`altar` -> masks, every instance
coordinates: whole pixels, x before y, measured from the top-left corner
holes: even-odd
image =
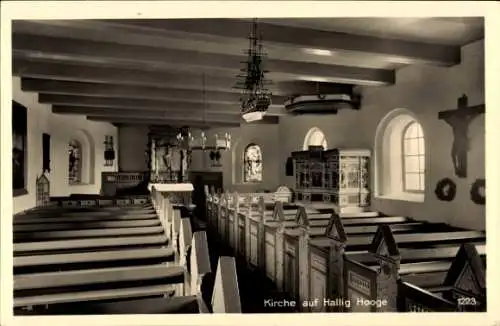
[[[193,209],[192,198],[191,198],[194,187],[192,183],[148,183],[148,190],[152,193],[159,193],[164,196],[169,198],[170,202],[174,204],[180,204],[184,206],[189,209]]]
[[[310,146],[309,150],[293,152],[292,156],[295,166],[296,188],[296,201],[315,207],[321,206],[325,208],[333,207],[340,213],[364,211],[370,204],[370,192],[368,186],[369,176],[368,171],[370,156],[370,151],[366,149],[339,149],[323,150],[323,146]]]

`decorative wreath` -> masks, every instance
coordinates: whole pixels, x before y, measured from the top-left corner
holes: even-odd
[[[485,179],[476,179],[476,180],[472,185],[470,192],[470,197],[473,202],[478,205],[485,205]]]
[[[443,201],[451,201],[455,198],[456,192],[456,184],[452,180],[448,178],[444,178],[437,183],[435,191],[437,198]]]

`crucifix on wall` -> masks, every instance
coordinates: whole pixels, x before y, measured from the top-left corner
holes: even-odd
[[[458,100],[457,109],[439,112],[438,118],[447,122],[453,130],[453,143],[451,151],[452,162],[455,170],[455,174],[460,178],[467,178],[467,155],[469,148],[468,130],[470,122],[479,115],[485,113],[485,105],[481,104],[474,106],[468,106],[468,98],[464,93]]]

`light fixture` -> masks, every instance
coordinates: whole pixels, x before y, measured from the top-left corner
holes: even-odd
[[[266,113],[265,111],[255,111],[251,112],[247,112],[243,114],[242,113],[242,118],[247,122],[252,122],[262,120]]]
[[[106,134],[104,143],[105,147],[104,156],[105,162],[105,166],[113,166],[113,162],[115,158],[115,153],[114,149],[113,136],[109,136],[107,135]]]
[[[241,109],[241,117],[247,122],[262,120],[268,109],[271,104],[272,93],[264,86],[270,82],[263,77],[266,72],[263,68],[263,57],[265,56],[261,39],[257,34],[257,23],[255,18],[252,27],[252,31],[249,37],[250,43],[249,48],[247,51],[248,58],[246,62],[246,67],[241,71],[246,74],[236,76],[244,78],[234,87],[242,90],[240,99]]]
[[[308,48],[304,49],[304,52],[308,54],[316,55],[321,56],[331,56],[335,53],[334,52],[330,50],[320,49],[313,49]]]
[[[207,144],[208,139],[206,135],[204,130],[202,129],[200,136],[195,138],[192,134],[189,127],[183,127],[177,135],[177,139],[180,147],[190,151],[195,150],[216,150],[214,151],[222,150],[226,150],[230,149],[231,143],[231,135],[226,132],[224,138],[220,139],[217,133],[214,136],[214,140],[213,144]],[[206,80],[206,76],[203,72],[203,94],[204,112],[204,116],[203,120],[206,126],[206,87],[205,88]]]

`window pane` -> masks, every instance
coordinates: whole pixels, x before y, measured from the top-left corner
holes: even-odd
[[[425,176],[422,172],[420,175],[419,173],[420,185],[420,190],[424,190],[425,188]]]
[[[250,145],[245,149],[244,162],[244,182],[257,182],[262,181],[262,155],[261,148],[257,145]]]
[[[422,156],[418,156],[419,162],[419,172],[421,172],[425,171],[425,156],[421,155]]]
[[[407,139],[409,140],[405,140],[404,156],[405,155],[417,155],[418,153],[418,140],[416,139]]]
[[[423,137],[423,132],[420,124],[416,123],[414,124],[415,126],[417,137]]]
[[[411,173],[407,173],[405,177],[405,189],[409,191],[416,191],[420,190],[419,183],[419,174]]]
[[[418,139],[419,145],[418,144],[419,148],[419,153],[423,155],[425,154],[425,145],[424,138],[420,138]]]
[[[406,132],[404,136],[404,138],[416,138],[418,137],[417,128],[417,124],[415,123],[411,123],[410,126],[407,127]]]
[[[409,157],[405,157],[405,172],[408,173],[415,173],[419,172],[419,156],[407,156]]]

